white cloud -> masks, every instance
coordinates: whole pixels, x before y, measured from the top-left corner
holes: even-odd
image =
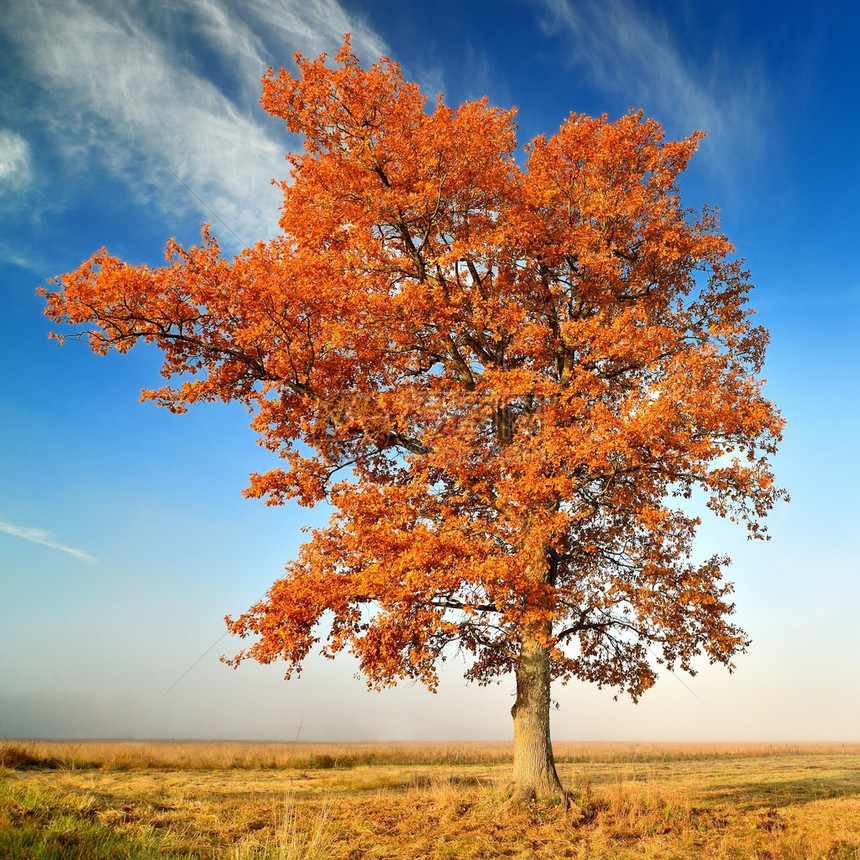
[[[762,75],[753,62],[745,67],[739,66],[735,57],[732,65],[716,50],[706,57],[697,57],[694,64],[684,56],[665,23],[650,16],[642,4],[625,0],[538,0],[548,14],[543,23],[546,32],[563,32],[569,36],[570,60],[587,71],[604,91],[628,97],[631,107],[643,106],[675,134],[684,134],[700,129],[709,133],[705,151],[718,169],[724,170],[728,162],[736,160],[738,152],[759,153],[766,134],[767,89]]]
[[[203,220],[215,220],[169,173],[176,173],[220,219],[248,243],[275,232],[279,197],[269,180],[287,176],[284,151],[300,142],[285,133],[282,122],[269,118],[259,106],[260,78],[269,64],[289,66],[296,49],[312,55],[323,49],[336,50],[351,21],[334,0],[308,0],[299,4],[285,0],[178,0],[166,6],[135,0],[36,0],[23,6],[15,4],[0,27],[25,65],[19,72],[37,85],[40,96],[31,116],[65,159],[63,182],[82,181],[92,158],[126,180],[137,201],[155,205],[163,211],[193,211]],[[385,47],[371,32],[359,27],[353,38],[356,52],[380,55]],[[227,241],[225,231],[215,229]]]
[[[83,561],[90,562],[97,561],[94,557],[80,550],[69,547],[56,541],[50,532],[41,529],[20,527],[0,520],[0,531],[22,539],[67,553]]]
[[[0,192],[5,189],[14,191],[24,188],[31,182],[31,157],[29,145],[25,139],[18,134],[7,129],[0,128]]]
[[[373,62],[386,52],[385,43],[361,21],[350,17],[335,0],[303,0],[299,2],[286,2],[282,0],[237,0],[231,3],[220,0],[194,0],[198,6],[209,9],[214,6],[235,10],[230,19],[230,28],[225,31],[225,41],[231,41],[232,26],[239,20],[254,21],[256,31],[268,49],[275,48],[277,55],[268,60],[272,65],[289,64],[293,53],[298,49],[306,56],[314,56],[321,52],[337,52],[345,32],[351,32],[353,49],[364,61]],[[284,47],[290,48],[288,53],[284,51]]]

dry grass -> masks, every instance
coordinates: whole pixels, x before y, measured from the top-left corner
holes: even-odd
[[[562,780],[573,789],[581,811],[567,814],[557,803],[506,806],[501,789],[508,777],[511,749],[505,744],[316,745],[145,743],[39,743],[0,746],[0,856],[31,858],[161,857],[308,860],[423,858],[738,858],[860,860],[860,746],[557,744]]]
[[[173,770],[230,769],[311,769],[350,768],[359,765],[416,765],[506,764],[512,761],[512,745],[508,742],[340,743],[208,741],[0,741],[0,768],[41,767],[48,769],[91,769],[114,770],[165,769]],[[860,744],[770,744],[573,742],[555,744],[556,759],[561,763],[620,762],[656,762],[698,760],[784,757],[833,754],[860,755]]]
[[[0,766],[23,756],[30,760],[28,766],[52,768],[117,770],[168,769],[196,770],[201,769],[319,769],[344,768],[370,764],[455,764],[475,762],[510,762],[511,746],[506,743],[456,744],[446,743],[296,743],[213,741],[206,742],[168,741],[0,741]]]

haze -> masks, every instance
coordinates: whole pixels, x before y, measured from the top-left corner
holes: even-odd
[[[665,675],[638,706],[581,684],[557,688],[553,738],[576,740],[857,741],[860,722],[858,495],[856,342],[860,311],[856,257],[860,176],[856,167],[859,13],[851,3],[817,5],[548,0],[467,3],[181,0],[167,7],[147,0],[36,0],[8,5],[0,19],[0,66],[5,94],[0,122],[0,251],[5,318],[0,385],[0,675],[0,736],[285,739],[508,739],[513,681],[485,689],[465,685],[453,660],[435,697],[418,686],[370,694],[348,660],[311,659],[301,681],[283,682],[278,666],[226,669],[216,658],[239,647],[223,633],[222,616],[242,612],[262,595],[301,543],[301,527],[325,521],[326,511],[267,507],[240,497],[250,471],[271,467],[240,409],[207,405],[180,417],[137,402],[138,390],[157,381],[158,356],[144,350],[99,360],[84,346],[51,344],[35,287],[72,268],[102,244],[131,262],[161,263],[164,240],[197,241],[200,221],[210,221],[228,253],[276,230],[278,195],[268,180],[287,176],[284,151],[301,144],[256,104],[265,67],[289,66],[294,51],[335,53],[345,31],[366,63],[389,54],[431,99],[441,91],[451,106],[486,94],[494,105],[519,107],[520,142],[554,131],[571,110],[616,117],[632,106],[659,120],[673,138],[701,128],[709,133],[682,186],[688,206],[719,205],[725,230],[751,268],[759,319],[771,332],[767,389],[789,422],[775,472],[793,498],[769,519],[770,543],[752,543],[728,523],[708,523],[701,533],[700,553],[729,552],[740,621],[754,641],[733,675],[705,666],[697,677]]]

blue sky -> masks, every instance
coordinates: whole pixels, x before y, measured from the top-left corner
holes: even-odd
[[[71,736],[411,739],[508,738],[513,682],[490,688],[466,687],[453,665],[435,697],[417,686],[369,694],[348,659],[310,661],[300,682],[284,683],[278,667],[227,669],[216,658],[235,647],[226,637],[164,694],[223,632],[222,616],[241,612],[263,594],[301,542],[300,527],[325,521],[325,511],[269,507],[240,497],[249,472],[270,467],[242,409],[210,404],[178,417],[136,399],[157,375],[158,356],[143,349],[99,360],[80,344],[53,344],[34,289],[104,246],[132,262],[159,263],[167,237],[194,242],[205,219],[230,253],[276,229],[278,197],[268,180],[285,177],[284,151],[301,145],[256,103],[265,66],[290,66],[292,53],[335,52],[346,30],[366,62],[388,54],[432,97],[442,91],[449,105],[485,95],[502,107],[517,105],[521,142],[554,131],[571,110],[615,116],[640,107],[676,137],[701,128],[709,133],[683,182],[687,203],[719,205],[725,230],[752,271],[759,320],[771,331],[767,389],[789,422],[775,470],[793,498],[770,517],[771,542],[753,543],[723,522],[705,524],[700,549],[731,554],[739,617],[754,641],[733,675],[704,666],[696,678],[667,676],[636,706],[581,684],[555,689],[554,737],[560,740],[860,740],[860,608],[857,332],[860,323],[858,118],[860,13],[854,3],[638,2],[631,0],[445,0],[431,4],[408,0],[176,0],[170,4],[132,0],[14,0],[0,17],[0,287],[6,321],[0,356],[0,736]]]

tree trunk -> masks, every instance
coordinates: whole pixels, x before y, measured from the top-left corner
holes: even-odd
[[[524,636],[516,671],[517,694],[515,703],[511,710],[514,723],[513,800],[518,801],[557,796],[567,798],[556,771],[550,735],[550,660],[547,648],[539,642]]]

